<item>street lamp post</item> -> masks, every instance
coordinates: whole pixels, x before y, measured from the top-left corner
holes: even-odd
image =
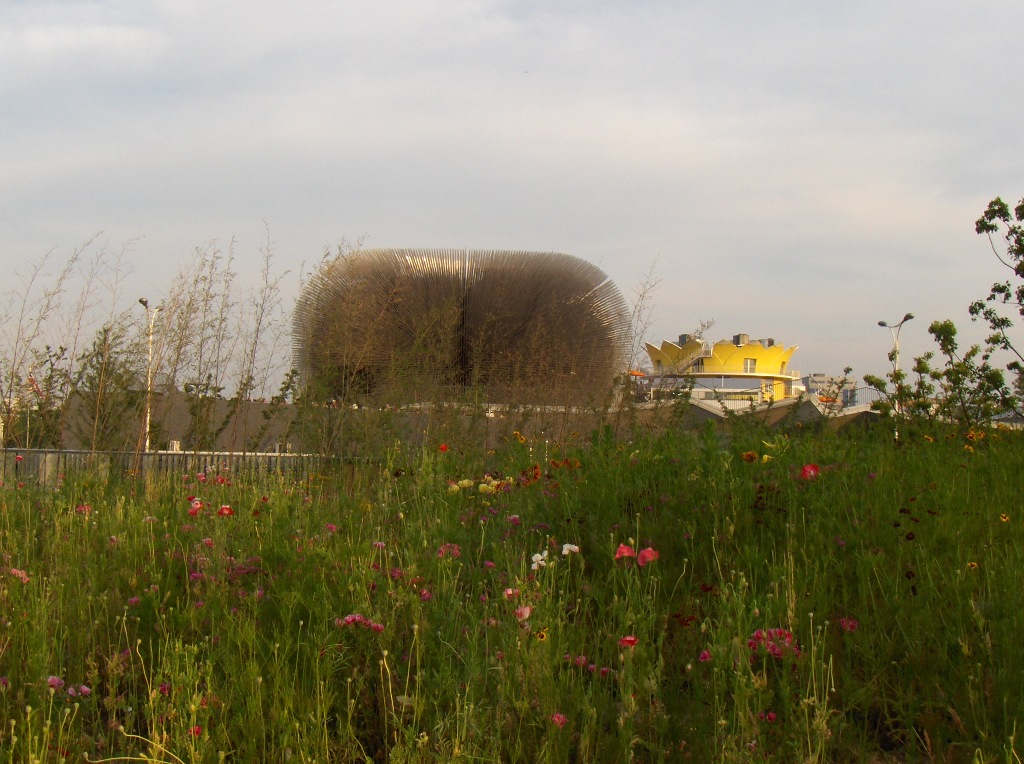
[[[148,321],[148,349],[145,416],[145,451],[150,452],[151,399],[152,395],[152,376],[153,342],[154,326],[157,313],[161,310],[162,306],[151,309],[146,297],[139,298],[139,303],[146,309]]]
[[[901,327],[908,321],[913,319],[914,315],[908,312],[904,316],[898,323],[892,325],[883,320],[878,322],[878,326],[890,329],[893,342],[891,354],[891,358],[893,365],[893,379],[895,398],[895,404],[894,408],[897,419],[901,412],[900,404],[899,375],[899,335]],[[894,439],[898,441],[898,425],[894,430]]]

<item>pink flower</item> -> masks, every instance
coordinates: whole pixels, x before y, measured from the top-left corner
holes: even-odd
[[[214,541],[210,538],[205,538],[201,541],[206,547],[211,548],[214,546]]]
[[[560,729],[564,727],[568,721],[568,718],[563,714],[559,712],[554,712],[550,718],[552,723]]]
[[[637,562],[640,567],[646,566],[649,563],[659,558],[659,552],[649,547],[640,551],[637,557]]]
[[[23,456],[19,454],[18,453],[15,457],[16,462],[20,462],[23,461]]]
[[[420,600],[425,602],[432,600],[432,593],[427,589],[421,589],[419,593]]]
[[[770,711],[766,713],[765,718],[768,723],[774,723],[777,719],[777,715],[775,711]]]
[[[618,640],[618,644],[623,647],[631,648],[636,646],[639,641],[637,637],[632,635],[628,635],[623,637]]]
[[[842,630],[848,632],[852,632],[856,631],[859,625],[857,620],[847,617],[841,617],[838,622]]]
[[[378,549],[382,549],[386,546],[385,542],[381,541],[375,541],[374,543],[373,541],[373,546]]]
[[[30,578],[26,572],[22,570],[14,568],[10,568],[10,574],[19,580],[23,584],[29,584]]]
[[[519,596],[520,592],[518,588],[513,588],[509,587],[504,590],[503,594],[506,599],[512,599]]]
[[[194,737],[198,737],[202,735],[203,728],[199,725],[195,725],[189,729],[189,734]]]
[[[616,551],[614,559],[617,560],[623,558],[635,558],[636,554],[633,548],[625,544],[620,544]]]
[[[529,618],[532,612],[532,606],[523,605],[515,609],[514,613],[516,617],[519,621],[524,621]]]
[[[331,534],[336,533],[338,529],[337,525],[330,523],[326,523],[324,527],[327,532]]]
[[[65,682],[62,678],[55,676],[50,675],[47,680],[47,683],[50,688],[56,691],[61,689],[65,686]]]
[[[755,663],[761,652],[762,647],[765,654],[777,660],[782,660],[786,657],[799,658],[801,655],[801,651],[792,633],[782,628],[771,628],[767,630],[756,629],[747,641],[747,646],[751,651],[750,662]]]
[[[816,464],[810,463],[803,466],[800,473],[800,479],[806,481],[812,481],[819,477],[821,472],[820,467]]]
[[[436,555],[440,558],[447,556],[458,558],[461,556],[461,550],[458,544],[452,543],[444,543],[439,548]]]
[[[698,658],[699,661],[704,663],[712,661],[712,656],[709,650],[704,649],[699,655]]]

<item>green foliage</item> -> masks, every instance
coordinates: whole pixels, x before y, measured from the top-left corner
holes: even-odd
[[[294,400],[298,387],[298,381],[299,375],[297,369],[291,369],[286,374],[277,393],[271,397],[269,405],[262,413],[263,421],[257,429],[249,438],[246,444],[246,450],[253,451],[259,449],[271,426],[286,413],[286,406]]]
[[[887,429],[846,438],[807,428],[774,435],[738,420],[722,430],[676,431],[626,442],[599,428],[585,445],[518,433],[488,452],[451,437],[440,444],[380,451],[381,463],[295,479],[210,472],[186,477],[69,475],[58,487],[0,486],[0,752],[0,761],[140,758],[158,761],[447,761],[1015,761],[1014,731],[1024,718],[1018,626],[1024,595],[1015,582],[1024,561],[1016,487],[1024,462],[1020,433],[996,429],[956,430],[937,421],[893,445]]]
[[[1024,391],[1024,360],[1008,333],[1015,323],[1004,311],[1008,307],[1024,317],[1024,199],[1012,212],[1006,203],[996,197],[975,224],[976,232],[988,236],[997,259],[1012,271],[1019,284],[1009,280],[993,284],[987,298],[973,302],[968,309],[973,319],[986,321],[992,331],[983,344],[974,344],[961,352],[957,340],[957,328],[951,320],[932,321],[929,331],[938,345],[942,360],[941,368],[933,365],[934,354],[930,352],[914,359],[913,372],[917,378],[911,383],[905,373],[898,369],[896,348],[888,355],[894,369],[884,379],[874,375],[865,376],[865,382],[883,396],[872,405],[881,413],[909,418],[941,419],[968,427],[984,425],[1006,412],[1024,413],[1021,402]],[[1013,374],[1012,383],[1007,382],[1004,370],[996,366],[996,355],[1008,353],[1013,357],[1004,367]],[[1000,235],[1003,241],[1002,253],[994,240]]]
[[[70,425],[78,441],[95,451],[130,449],[139,436],[138,425],[145,401],[145,360],[129,339],[127,327],[119,323],[111,323],[103,326],[97,333],[89,349],[79,357],[74,400],[76,404]]]
[[[67,401],[71,383],[68,365],[68,350],[64,347],[53,347],[46,345],[42,350],[33,352],[33,362],[24,378],[19,381],[20,394],[18,407],[13,405],[3,440],[7,444],[25,448],[60,448],[67,411]]]
[[[990,423],[997,414],[1012,405],[1012,396],[1006,384],[1003,371],[991,365],[991,348],[984,349],[978,345],[973,345],[961,354],[956,341],[957,329],[951,320],[933,322],[928,329],[935,339],[945,360],[942,369],[927,369],[927,375],[936,382],[940,391],[936,404],[935,414],[951,421],[971,427]]]
[[[869,387],[877,391],[881,397],[872,403],[872,408],[885,415],[909,419],[918,418],[932,418],[934,411],[932,405],[932,397],[935,391],[930,363],[933,354],[927,353],[914,359],[912,370],[913,378],[896,365],[895,350],[888,355],[894,367],[884,378],[873,375],[865,375],[864,380]]]
[[[994,283],[986,299],[973,302],[970,307],[971,317],[983,319],[989,326],[992,332],[987,339],[988,354],[997,349],[1010,353],[1013,357],[1006,368],[1014,374],[1013,395],[1005,398],[1004,403],[1021,414],[1020,402],[1024,389],[1024,360],[1008,333],[1015,323],[1006,311],[1014,312],[1019,316],[1024,316],[1024,199],[1011,211],[1009,207],[1000,197],[991,201],[983,215],[976,222],[976,232],[987,236],[998,261],[1013,273],[1014,279]],[[996,243],[997,237],[1002,239],[1002,245]]]
[[[229,407],[225,417],[218,423],[213,415],[218,400],[222,399],[223,387],[213,383],[213,374],[207,374],[203,382],[185,383],[184,389],[189,415],[189,425],[183,445],[187,451],[205,451],[212,450],[218,436],[228,425],[236,409]]]

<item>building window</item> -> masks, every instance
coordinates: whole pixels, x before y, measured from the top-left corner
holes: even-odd
[[[700,373],[704,371],[704,359],[698,359],[693,366],[693,372]]]
[[[743,366],[744,373],[756,373],[756,359],[752,358],[745,358],[744,361],[744,368]]]

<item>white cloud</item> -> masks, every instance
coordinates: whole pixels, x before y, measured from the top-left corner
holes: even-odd
[[[0,267],[55,246],[69,247],[101,228],[116,242],[144,235],[137,257],[157,261],[146,273],[171,267],[192,245],[236,234],[258,246],[265,220],[287,259],[315,258],[322,245],[368,233],[370,245],[502,247],[568,251],[599,263],[627,292],[656,257],[663,282],[653,339],[670,338],[711,316],[726,333],[774,334],[826,371],[875,357],[874,321],[911,309],[921,317],[921,345],[927,346],[923,316],[956,315],[996,277],[980,276],[972,223],[991,195],[1023,196],[1024,157],[1015,151],[1024,123],[1011,89],[1024,22],[1006,0],[986,6],[989,16],[950,0],[927,7],[907,2],[641,2],[307,2],[263,4],[123,1],[14,3],[0,37],[0,146],[4,146]]]

